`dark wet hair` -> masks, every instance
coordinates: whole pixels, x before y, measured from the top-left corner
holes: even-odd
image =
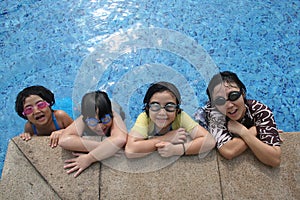
[[[15,105],[15,110],[19,116],[25,119],[27,119],[27,117],[22,114],[22,113],[24,109],[24,105],[25,99],[31,95],[35,95],[39,96],[44,100],[50,104],[50,106],[49,106],[52,111],[51,106],[55,104],[55,100],[54,95],[50,90],[42,86],[38,85],[33,85],[35,86],[31,86],[24,89],[20,92],[18,94],[16,98]]]
[[[162,92],[167,91],[171,92],[176,98],[176,102],[179,106],[181,103],[181,96],[179,91],[176,87],[176,86],[171,83],[167,82],[158,82],[156,83],[152,83],[148,89],[143,100],[144,106],[143,110],[145,110],[148,117],[149,115],[149,106],[150,100],[153,95],[158,92]],[[182,109],[178,108],[178,113],[182,112],[181,111],[181,110]]]
[[[246,94],[246,88],[245,86],[238,77],[235,73],[229,71],[225,71],[214,75],[210,81],[207,88],[206,92],[209,98],[210,103],[211,102],[212,94],[214,89],[218,84],[226,82],[227,83],[236,83],[240,90],[243,94]]]
[[[112,111],[112,107],[111,102],[107,94],[107,93],[97,90],[99,91],[90,92],[85,94],[82,99],[81,106],[81,113],[83,116],[83,121],[84,121],[88,118],[94,118],[98,113],[98,118],[100,119],[104,117],[106,114],[110,114],[111,117],[113,117]]]

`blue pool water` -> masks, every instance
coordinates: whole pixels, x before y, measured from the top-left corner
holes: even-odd
[[[126,125],[131,126],[136,116],[141,110],[141,100],[149,83],[154,80],[170,80],[179,87],[184,97],[184,109],[191,114],[196,107],[203,105],[206,100],[205,91],[207,80],[215,70],[230,70],[236,72],[248,88],[248,97],[257,99],[268,105],[274,112],[279,129],[286,131],[300,131],[300,85],[299,81],[300,71],[300,43],[299,14],[300,0],[272,1],[258,0],[204,0],[200,1],[182,0],[157,1],[153,0],[100,0],[81,1],[69,0],[54,1],[46,0],[24,0],[22,1],[0,1],[0,77],[1,81],[0,128],[0,172],[2,170],[8,143],[10,139],[22,132],[25,121],[14,112],[14,103],[17,93],[26,86],[37,84],[43,85],[54,92],[57,102],[55,108],[66,110],[74,119],[78,114],[78,104],[83,93],[90,89],[105,89],[115,101],[119,101],[125,109],[128,121]],[[136,39],[140,29],[144,29],[143,41]],[[149,74],[150,69],[158,69]],[[171,42],[167,45],[164,41]]]

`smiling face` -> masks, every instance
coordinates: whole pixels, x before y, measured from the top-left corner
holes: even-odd
[[[153,110],[149,109],[149,115],[150,119],[154,122],[157,128],[161,129],[168,128],[175,119],[177,114],[177,110],[176,110],[173,112],[168,112],[163,108],[161,108],[161,109],[157,111],[151,111]],[[176,97],[169,91],[165,91],[161,92],[158,92],[154,93],[150,100],[149,104],[156,103],[163,107],[168,104],[177,104],[176,101]]]
[[[41,108],[40,109],[37,105],[41,102],[42,102],[46,101],[39,96],[37,95],[30,95],[30,96],[26,98],[24,102],[23,109],[25,109],[29,107],[32,107],[33,111],[32,113],[26,115],[27,119],[32,123],[36,125],[41,126],[45,125],[50,121],[48,120],[52,120],[51,117],[52,112],[50,107],[48,106]]]
[[[237,100],[233,101],[227,100],[225,104],[223,105],[215,105],[216,108],[222,113],[228,117],[232,120],[239,120],[245,115],[246,109],[244,99],[244,94],[242,94]],[[212,101],[215,101],[217,98],[222,97],[226,99],[228,99],[228,97],[229,93],[235,91],[239,92],[240,90],[236,83],[232,82],[233,83],[223,82],[215,86],[212,93]]]

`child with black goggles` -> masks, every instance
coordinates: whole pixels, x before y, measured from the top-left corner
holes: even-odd
[[[231,159],[241,154],[247,149],[250,148],[258,159],[265,164],[274,167],[280,165],[281,148],[280,147],[281,142],[272,111],[267,106],[256,100],[252,100],[246,99],[246,90],[245,86],[237,76],[235,73],[227,71],[215,75],[209,83],[206,91],[209,98],[209,103],[205,106],[196,111],[195,118],[199,123],[205,126],[213,135],[217,142],[217,148],[221,155],[228,159]]]
[[[166,82],[158,82],[150,85],[144,97],[144,111],[138,117],[128,136],[128,141],[125,148],[126,155],[130,158],[142,157],[156,151],[163,157],[179,156],[187,154],[189,155],[207,152],[215,146],[215,142],[212,136],[202,127],[198,124],[185,112],[180,108],[181,98],[179,91],[172,83]]]

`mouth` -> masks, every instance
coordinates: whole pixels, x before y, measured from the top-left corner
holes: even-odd
[[[105,128],[103,129],[97,130],[95,131],[97,135],[104,136],[106,134],[107,128]]]
[[[159,117],[155,119],[158,121],[166,121],[168,119],[164,117],[165,118],[161,118]]]
[[[234,116],[238,111],[237,107],[236,109],[232,109],[232,110],[227,112],[229,116]]]
[[[168,119],[166,118],[156,118],[156,124],[162,126],[164,126],[166,123]]]
[[[35,117],[35,120],[39,121],[43,121],[45,117],[45,115],[43,114],[41,115],[39,115]]]

